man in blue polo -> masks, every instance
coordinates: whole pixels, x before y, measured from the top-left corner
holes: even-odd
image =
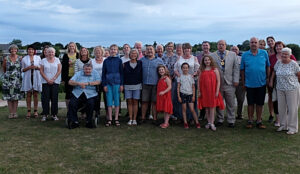
[[[83,70],[78,72],[70,79],[69,84],[69,85],[73,86],[72,96],[71,97],[70,101],[67,115],[68,119],[68,128],[71,129],[78,127],[79,127],[77,112],[79,104],[86,103],[86,112],[87,116],[86,125],[87,128],[93,128],[92,119],[92,118],[94,107],[95,102],[98,94],[96,90],[96,85],[100,85],[100,76],[98,72],[92,69],[92,64],[88,63],[87,63],[83,66]]]
[[[162,59],[155,56],[155,51],[153,46],[151,45],[147,45],[146,48],[146,56],[141,59],[142,63],[143,73],[142,96],[142,118],[141,123],[145,121],[147,109],[150,101],[152,105],[152,109],[153,119],[155,122],[157,118],[156,107],[156,90],[157,92],[156,86],[158,81],[158,77],[157,70],[158,65],[163,64],[163,63]]]
[[[264,103],[266,91],[266,85],[268,82],[270,71],[270,64],[268,54],[265,50],[258,49],[259,45],[258,39],[253,36],[250,40],[250,50],[246,52],[242,55],[241,65],[240,69],[242,81],[243,86],[246,88],[247,95],[248,109],[248,115],[249,119],[246,128],[253,128],[254,107],[256,109],[256,113],[257,117],[256,126],[261,129],[267,128],[262,123],[262,111]]]

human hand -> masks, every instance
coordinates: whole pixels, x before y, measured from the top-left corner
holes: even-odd
[[[181,97],[178,98],[179,103],[182,103]]]
[[[108,89],[105,85],[103,88],[104,92],[108,92]]]
[[[165,94],[163,91],[159,93],[159,96],[161,96]]]

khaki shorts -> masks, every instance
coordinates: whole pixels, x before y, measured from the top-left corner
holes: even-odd
[[[142,87],[142,101],[145,102],[156,102],[156,95],[157,89],[157,85],[149,85],[143,84]]]

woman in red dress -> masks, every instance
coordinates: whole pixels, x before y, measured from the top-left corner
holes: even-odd
[[[157,85],[157,95],[156,108],[157,112],[163,112],[164,114],[164,124],[163,122],[160,126],[161,128],[165,128],[169,127],[169,118],[172,113],[173,115],[173,108],[171,94],[171,83],[172,83],[169,77],[168,71],[164,65],[159,65],[157,69],[158,76],[160,77],[159,81]]]
[[[208,55],[205,55],[202,60],[201,62],[199,80],[199,88],[198,107],[199,109],[206,108],[207,112],[207,117],[208,123],[205,127],[214,131],[216,130],[216,128],[214,124],[214,111],[216,107],[219,107],[222,111],[224,108],[224,104],[223,99],[219,91],[220,87],[220,77],[219,72],[214,61],[212,57]]]

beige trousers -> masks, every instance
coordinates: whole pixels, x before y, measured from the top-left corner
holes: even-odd
[[[297,132],[298,132],[298,116],[299,96],[299,88],[296,89],[287,91],[277,90],[278,104],[279,118],[280,122],[280,126],[281,126],[290,131]]]

